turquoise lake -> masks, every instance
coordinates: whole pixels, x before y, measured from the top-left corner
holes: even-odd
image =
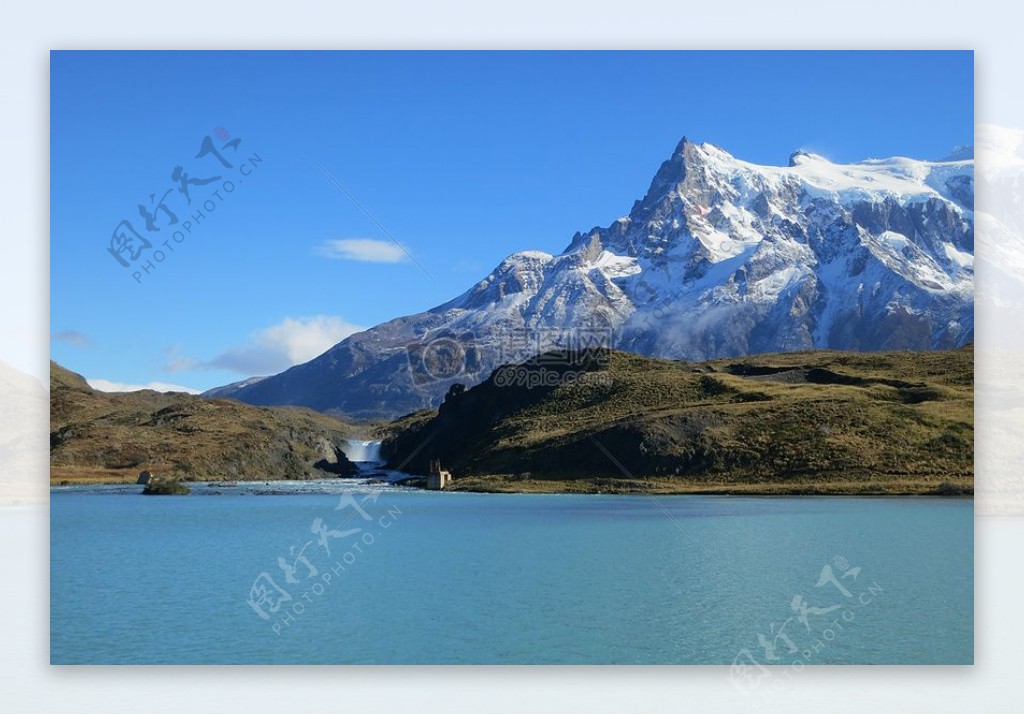
[[[807,665],[814,664],[968,664],[973,662],[973,500],[954,498],[757,498],[721,496],[494,495],[347,487],[337,481],[233,486],[200,485],[189,497],[144,497],[137,487],[72,487],[51,489],[51,661],[56,664],[691,664]]]

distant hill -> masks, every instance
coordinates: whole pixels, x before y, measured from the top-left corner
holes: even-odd
[[[82,377],[51,361],[50,392],[50,454],[52,482],[134,480],[141,470],[193,479],[297,479],[351,475],[357,468],[343,455],[342,446],[349,433],[349,426],[331,417],[301,408],[258,408],[227,399],[206,399],[184,393],[163,393],[147,390],[124,393],[106,393],[92,389]]]
[[[509,383],[509,372],[499,369],[474,389],[451,391],[439,409],[414,413],[390,425],[381,451],[394,467],[407,460],[406,471],[425,474],[433,458],[454,473],[456,489],[508,491],[733,491],[815,493],[973,493],[973,346],[943,351],[866,353],[819,351],[772,354],[695,363],[654,359],[617,351],[576,355],[552,353],[513,369],[520,375],[573,371],[580,376],[570,383],[541,388]]]
[[[214,398],[230,396],[234,391],[254,385],[263,380],[266,376],[256,376],[218,387],[216,387],[201,393],[203,397]]]

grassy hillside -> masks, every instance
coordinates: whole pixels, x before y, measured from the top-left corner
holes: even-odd
[[[696,363],[651,359],[614,351],[604,361],[583,355],[578,366],[554,369],[583,371],[580,379],[553,387],[499,386],[494,377],[474,388],[448,397],[439,410],[416,413],[389,425],[382,452],[394,466],[407,459],[407,471],[425,473],[430,459],[438,458],[456,476],[456,488],[501,491],[724,491],[773,493],[972,493],[973,489],[973,348],[947,351],[870,353],[823,351],[765,355]]]
[[[347,475],[357,470],[340,450],[350,428],[338,420],[309,410],[289,408],[258,408],[225,399],[210,400],[182,393],[160,393],[148,390],[128,393],[106,393],[93,390],[81,376],[51,362],[50,425],[51,483],[99,481],[134,481],[142,470],[190,479],[295,479]]]

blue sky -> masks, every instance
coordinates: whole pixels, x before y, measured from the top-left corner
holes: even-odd
[[[203,389],[286,367],[314,356],[351,331],[442,304],[487,275],[507,254],[530,248],[560,253],[575,231],[607,224],[626,213],[682,136],[713,143],[750,162],[784,165],[792,151],[803,147],[841,162],[896,155],[938,159],[957,145],[973,143],[973,58],[970,52],[54,52],[51,57],[51,358],[88,377],[125,385],[179,385]],[[153,245],[130,260],[140,241],[122,247],[126,269],[108,249],[122,219]],[[207,184],[188,183],[190,206],[171,175],[180,165],[189,181],[220,178]],[[210,153],[197,158],[205,136],[225,161]],[[156,231],[147,231],[139,205],[151,213]],[[148,259],[155,267],[134,280]]]

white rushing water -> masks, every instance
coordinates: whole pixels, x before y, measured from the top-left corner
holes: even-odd
[[[358,463],[368,463],[379,464],[383,461],[380,456],[381,441],[377,440],[346,440],[343,449],[346,456],[352,461]]]

